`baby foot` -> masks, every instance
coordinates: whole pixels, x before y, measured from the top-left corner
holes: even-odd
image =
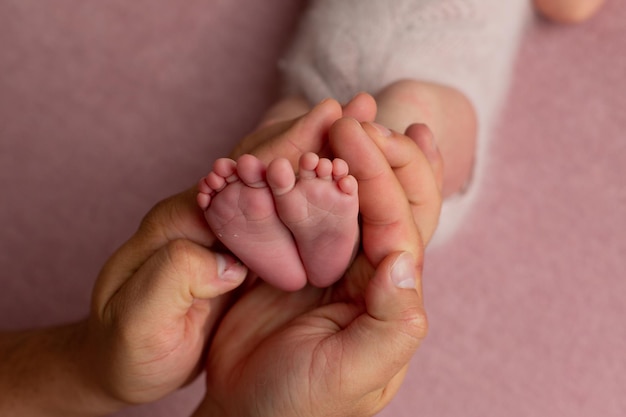
[[[272,194],[265,179],[265,165],[257,158],[251,155],[243,155],[236,161],[224,158],[215,161],[213,171],[199,182],[198,204],[204,210],[206,219],[211,229],[224,245],[245,264],[267,282],[283,290],[294,291],[303,287],[306,283],[306,275],[291,233],[277,215]]]
[[[306,153],[299,160],[299,176],[297,180],[290,162],[282,157],[271,162],[267,171],[267,181],[272,191],[278,216],[293,234],[309,282],[316,287],[327,287],[339,279],[351,261],[358,238],[358,204],[357,183],[354,177],[348,174],[348,165],[341,159],[330,160],[318,157],[315,153]]]

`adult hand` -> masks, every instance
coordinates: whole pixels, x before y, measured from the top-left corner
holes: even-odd
[[[337,156],[328,145],[328,135],[311,134],[308,132],[330,132],[332,124],[341,117],[348,117],[364,123],[364,127],[385,157],[405,192],[415,219],[422,222],[429,218],[429,224],[424,224],[422,232],[425,246],[428,244],[437,227],[441,208],[441,199],[428,198],[422,201],[422,195],[430,196],[437,192],[441,193],[443,181],[443,161],[431,131],[425,124],[411,124],[403,134],[391,131],[379,125],[370,123],[376,118],[377,108],[374,98],[366,93],[359,93],[343,107],[336,100],[328,99],[323,101],[310,111],[323,114],[317,117],[299,118],[283,120],[281,116],[293,115],[290,110],[280,103],[270,113],[269,121],[262,122],[261,127],[243,139],[231,154],[233,160],[245,153],[253,154],[266,164],[279,157],[286,158],[291,162],[293,169],[297,170],[299,157],[308,151],[331,158]],[[319,123],[327,123],[323,126],[311,125],[312,121]],[[423,191],[424,186],[428,188],[427,192]],[[431,181],[433,174],[436,181]]]
[[[329,156],[329,150],[327,146],[328,135],[313,135],[307,132],[329,132],[333,123],[342,117],[351,117],[361,122],[373,121],[376,115],[376,103],[371,95],[364,93],[360,93],[342,107],[335,99],[326,99],[309,110],[305,104],[300,103],[301,113],[316,112],[321,115],[314,117],[300,117],[292,118],[293,114],[291,110],[292,103],[286,104],[278,103],[261,122],[260,127],[241,141],[229,156],[235,160],[240,156],[247,153],[253,154],[266,164],[279,157],[288,159],[292,164],[293,168],[297,169],[299,157],[306,152],[311,152],[324,156]],[[311,121],[323,124],[321,125],[311,125]]]
[[[217,254],[208,249],[214,246],[216,240],[196,203],[196,189],[190,189],[156,205],[144,219],[138,231],[114,254],[101,271],[93,293],[92,311],[86,327],[82,355],[95,382],[104,392],[104,396],[121,404],[150,402],[168,394],[195,378],[203,367],[203,353],[217,323],[231,299],[232,294],[227,294],[243,282],[247,271],[230,256]],[[301,153],[311,150],[322,151],[326,138],[301,135],[312,138],[310,142],[298,141],[299,133],[319,126],[308,126],[303,118],[265,126],[241,142],[256,147],[255,154],[270,160],[274,153],[292,158],[295,164]],[[335,100],[329,100],[313,109],[333,116],[317,120],[336,120],[345,112],[365,118],[372,116],[371,96],[364,95],[342,108]],[[329,124],[322,129],[331,129]]]
[[[214,240],[195,201],[195,190],[190,190],[163,201],[153,208],[143,221],[140,228],[108,261],[100,274],[94,291],[91,315],[87,320],[58,327],[0,334],[0,415],[57,416],[103,416],[131,404],[155,400],[185,384],[197,375],[202,367],[206,344],[225,308],[229,296],[222,295],[238,286],[246,276],[246,269],[227,256],[219,256],[208,250]]]
[[[142,403],[156,400],[182,386],[197,376],[202,367],[203,352],[216,322],[221,316],[228,300],[227,293],[243,283],[247,270],[230,256],[217,254],[206,248],[213,246],[214,238],[195,202],[196,190],[189,190],[165,200],[154,207],[143,220],[139,229],[106,263],[99,276],[95,287],[86,343],[87,354],[91,360],[90,370],[99,376],[102,388],[112,397],[125,403]]]
[[[363,227],[363,249],[342,280],[326,290],[309,287],[295,293],[283,293],[260,281],[232,307],[224,318],[209,350],[207,368],[207,395],[194,416],[370,416],[380,411],[395,394],[404,376],[410,359],[426,334],[427,322],[422,300],[421,279],[423,240],[420,233],[437,220],[426,216],[427,210],[417,224],[404,191],[378,144],[385,141],[371,125],[362,126],[352,119],[342,119],[333,126],[330,139],[334,154],[346,160],[359,183],[359,196]],[[440,195],[429,187],[418,197],[431,206],[439,205]],[[436,185],[436,174],[430,165],[420,170]]]

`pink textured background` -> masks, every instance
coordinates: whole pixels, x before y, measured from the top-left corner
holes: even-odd
[[[396,400],[380,415],[388,417],[507,416],[626,416],[626,283],[624,279],[626,244],[626,6],[617,0],[611,0],[594,20],[577,27],[560,27],[538,22],[525,39],[516,69],[516,78],[493,143],[490,174],[479,203],[453,241],[430,252],[424,281],[431,323],[430,335],[414,359],[406,382]],[[216,156],[226,153],[239,137],[248,132],[274,96],[278,84],[275,63],[293,28],[302,0],[183,1],[143,0],[75,1],[0,0],[0,329],[48,325],[78,319],[86,315],[91,287],[99,268],[113,250],[132,233],[141,217],[154,202],[195,182]],[[118,414],[133,417],[188,415],[203,394],[201,382],[165,400]]]

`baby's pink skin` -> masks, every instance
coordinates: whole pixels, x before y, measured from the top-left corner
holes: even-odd
[[[358,238],[358,200],[356,179],[348,175],[348,167],[344,161],[323,159],[312,153],[307,153],[300,159],[298,179],[288,159],[278,159],[272,162],[266,172],[264,164],[253,155],[243,155],[236,162],[229,159],[220,159],[215,163],[213,171],[199,182],[198,204],[204,210],[207,222],[218,238],[253,271],[266,281],[283,290],[292,291],[300,289],[308,282],[321,288],[330,285],[339,279],[349,264]]]
[[[305,153],[300,160],[298,179],[293,171],[288,159],[276,159],[268,166],[267,179],[273,193],[277,211],[281,220],[291,231],[295,241],[310,284],[317,287],[327,287],[338,280],[352,260],[359,234],[358,217],[358,187],[356,179],[348,174],[348,164],[340,159],[329,160],[312,153]]]

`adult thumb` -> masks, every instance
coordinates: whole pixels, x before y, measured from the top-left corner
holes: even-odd
[[[410,252],[397,252],[386,256],[377,268],[366,290],[366,305],[368,315],[377,320],[385,322],[406,321],[417,324],[416,334],[424,338],[426,334],[427,326],[423,302],[421,277],[423,268],[422,259],[418,259]]]
[[[388,389],[392,385],[397,388],[407,366],[412,357],[426,335],[428,326],[422,298],[421,283],[421,262],[408,252],[396,252],[385,257],[380,263],[366,289],[365,296],[366,311],[348,327],[344,343],[347,343],[346,350],[352,353],[350,357],[351,363],[349,369],[359,370],[358,379],[372,381],[369,390]]]
[[[169,243],[154,254],[120,289],[116,295],[119,303],[126,304],[125,310],[131,312],[134,319],[150,322],[157,318],[161,320],[177,320],[184,316],[198,300],[210,300],[228,292],[239,286],[245,279],[247,269],[228,255],[217,254],[206,248],[193,242],[181,239]]]

